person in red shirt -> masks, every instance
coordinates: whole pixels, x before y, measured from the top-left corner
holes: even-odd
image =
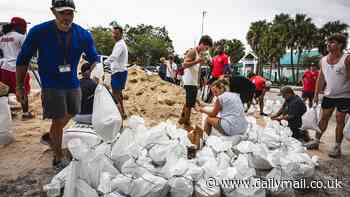
[[[230,64],[229,63],[228,57],[225,53],[224,51],[224,47],[220,45],[216,49],[217,55],[213,58],[212,63],[212,70],[211,75],[212,77],[211,82],[213,82],[219,78],[220,76],[224,75],[225,64],[226,65]]]
[[[221,45],[220,45],[215,48],[215,51],[217,55],[212,59],[211,72],[211,76],[208,82],[209,87],[210,85],[221,77],[224,76],[225,72],[225,67],[229,64],[229,60],[227,55],[226,55],[224,51],[224,47]],[[211,103],[213,96],[210,90],[207,97],[208,98],[204,101],[207,103]]]
[[[255,93],[254,95],[257,100],[259,104],[260,110],[260,115],[264,116],[268,116],[267,114],[263,112],[264,106],[264,98],[267,88],[265,82],[266,84],[266,79],[261,76],[257,75],[254,73],[250,73],[248,76],[248,77],[250,80],[255,86]]]
[[[318,77],[319,73],[316,65],[311,65],[309,70],[305,71],[303,77],[302,82],[303,86],[302,97],[304,101],[309,100],[309,104],[308,102],[310,108],[312,107],[315,90],[316,85],[316,81]]]

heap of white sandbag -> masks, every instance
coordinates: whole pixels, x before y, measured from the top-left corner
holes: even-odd
[[[70,165],[53,178],[52,182],[46,186],[47,191],[65,186],[64,197],[92,197],[101,196],[116,197],[121,196],[144,197],[163,197],[167,196],[176,197],[189,196],[202,197],[239,196],[266,196],[266,189],[242,186],[235,188],[220,184],[208,185],[208,180],[224,180],[231,179],[256,181],[258,170],[270,171],[268,176],[276,179],[283,179],[287,178],[294,179],[312,177],[317,163],[317,158],[311,158],[306,153],[300,142],[291,137],[292,133],[287,127],[281,125],[277,122],[269,122],[266,128],[259,127],[251,117],[249,120],[250,126],[245,136],[205,136],[203,148],[197,152],[195,159],[187,160],[187,149],[191,144],[187,136],[187,131],[176,128],[176,124],[169,122],[163,122],[152,128],[145,127],[143,118],[133,116],[128,119],[128,127],[124,129],[107,142],[92,146],[80,139],[76,138],[69,141],[68,146],[74,158]],[[277,188],[272,188],[270,192],[282,192]]]
[[[15,140],[14,136],[11,129],[12,120],[11,115],[10,108],[8,102],[8,97],[4,96],[3,96],[1,97],[0,98],[0,145],[8,144]]]

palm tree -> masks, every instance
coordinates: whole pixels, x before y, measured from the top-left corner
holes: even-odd
[[[338,20],[337,21],[333,21],[326,23],[323,27],[319,29],[318,36],[318,40],[319,38],[317,45],[318,48],[320,53],[326,56],[327,52],[325,41],[329,36],[335,33],[343,33],[347,34],[347,31],[349,27],[349,25],[345,23],[343,23]]]
[[[263,58],[261,52],[261,43],[265,32],[267,31],[268,27],[266,20],[262,20],[264,21],[259,21],[251,23],[251,25],[247,34],[246,37],[248,43],[254,52],[258,57],[259,58],[258,61],[257,72],[258,74],[262,74],[262,70],[261,66],[263,65]]]
[[[285,14],[283,13],[274,16],[272,30],[274,32],[276,32],[276,36],[278,39],[278,45],[276,55],[276,62],[278,73],[278,78],[281,79],[281,70],[280,59],[285,53],[288,46],[290,40],[291,30],[290,24],[292,23],[292,20],[289,14]]]
[[[301,56],[304,50],[311,50],[313,47],[313,43],[314,45],[313,39],[317,32],[317,29],[315,24],[313,23],[311,18],[306,16],[305,14],[296,14],[294,21],[295,29],[294,34],[295,32],[295,45],[298,52],[297,65],[297,73],[296,77],[298,81],[299,79],[299,72]]]

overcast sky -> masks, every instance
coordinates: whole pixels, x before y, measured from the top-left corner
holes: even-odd
[[[271,21],[276,14],[283,13],[287,13],[293,15],[297,13],[304,13],[311,17],[317,26],[321,26],[328,21],[337,20],[350,24],[350,0],[294,0],[290,1],[280,0],[198,0],[196,1],[186,0],[93,0],[75,0],[77,11],[74,21],[84,27],[99,26],[97,25],[107,26],[112,20],[116,20],[120,25],[135,25],[143,23],[158,26],[166,26],[174,45],[176,52],[182,54],[187,48],[191,47],[200,39],[201,31],[202,11],[207,11],[204,21],[204,33],[210,35],[215,41],[223,38],[230,39],[234,38],[239,39],[246,44],[245,37],[251,22],[264,19]],[[51,5],[51,0],[0,0],[0,22],[8,21],[14,16],[21,16],[32,23],[31,26],[54,18],[49,9]]]

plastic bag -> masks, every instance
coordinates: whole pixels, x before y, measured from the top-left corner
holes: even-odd
[[[8,97],[0,97],[0,139],[0,145],[4,144],[8,144],[14,141],[15,139],[13,133],[12,135],[11,127],[12,121],[10,109],[8,103]]]
[[[317,107],[312,107],[311,109],[310,107],[302,117],[302,125],[301,129],[303,130],[307,130],[308,129],[313,130],[319,132],[321,132],[318,125],[319,119],[319,113]]]
[[[169,190],[169,187],[166,180],[160,177],[155,176],[149,173],[147,173],[140,177],[138,178],[133,181],[131,186],[129,187],[133,188],[131,190],[130,196],[135,197],[166,197],[167,194]]]
[[[131,177],[128,177],[124,175],[120,174],[115,177],[115,178],[111,180],[111,187],[113,191],[116,191],[121,194],[126,196],[130,196],[131,190],[132,188],[130,186],[132,182],[133,181]]]
[[[106,88],[102,85],[98,85],[95,91],[94,101],[93,106],[92,123],[93,127],[96,131],[96,133],[102,137],[106,141],[112,141],[120,130],[122,124],[122,120],[121,115],[112,97]]]
[[[98,82],[102,84],[103,80],[104,72],[103,64],[101,63],[97,63],[94,69],[93,69],[91,73],[91,77],[92,79],[96,78],[100,81]]]
[[[126,128],[119,137],[119,138],[115,143],[112,149],[111,157],[115,164],[118,169],[121,170],[122,165],[128,160],[132,157],[128,154],[129,152],[129,146],[134,143],[135,138],[135,134],[133,130]]]
[[[76,191],[75,195],[71,196],[66,196],[69,197],[98,197],[97,191],[92,188],[84,181],[80,179],[79,178],[76,182]],[[65,195],[64,197],[66,197]]]
[[[221,191],[219,186],[215,186],[211,187],[208,186],[207,180],[203,179],[201,179],[195,184],[194,191],[194,197],[221,197]]]
[[[170,197],[192,197],[193,192],[194,188],[193,187],[193,183],[192,179],[185,177],[172,177],[169,181],[168,183],[170,187]]]

